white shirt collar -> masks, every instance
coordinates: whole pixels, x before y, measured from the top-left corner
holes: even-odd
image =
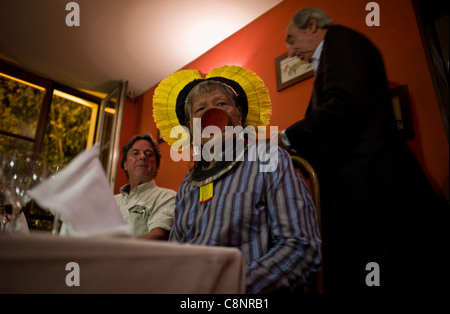
[[[143,190],[156,186],[155,180],[153,178],[152,180],[142,183],[135,187],[135,189],[131,192],[138,193]],[[128,195],[130,192],[130,184],[128,183],[120,188],[120,192],[125,195]]]
[[[320,61],[321,51],[322,53],[323,45],[324,41],[322,40],[316,49],[312,57],[312,63],[314,68],[314,72],[317,74],[318,69]]]

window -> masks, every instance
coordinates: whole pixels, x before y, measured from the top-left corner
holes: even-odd
[[[99,141],[102,146],[102,152],[101,161],[112,187],[115,182],[115,166],[117,162],[116,157],[118,153],[117,143],[120,134],[121,118],[116,112],[121,114],[123,105],[120,100],[126,89],[126,84],[120,83],[121,90],[115,89],[111,95],[103,99],[81,91],[51,81],[19,69],[7,63],[0,61],[0,151],[6,151],[14,149],[38,151],[45,156],[49,166],[61,167],[67,164],[79,153],[88,148],[95,142]],[[31,228],[51,229],[52,218],[49,213],[38,208],[34,203],[24,210]]]
[[[91,146],[94,141],[95,129],[98,110],[98,104],[83,99],[63,92],[58,90],[54,90],[47,123],[45,130],[44,143],[42,153],[46,157],[49,164],[60,164],[64,165],[68,163],[79,153],[83,150]]]
[[[0,149],[5,150],[16,149],[31,150],[42,153],[47,157],[49,162],[67,163],[78,153],[91,146],[94,142],[98,116],[98,112],[102,99],[91,95],[31,74],[4,63],[0,63]]]
[[[40,112],[45,93],[45,88],[12,77],[1,73],[0,75],[0,150],[5,151],[10,149],[29,150],[33,149]]]

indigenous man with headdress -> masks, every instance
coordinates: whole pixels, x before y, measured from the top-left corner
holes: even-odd
[[[184,70],[174,73],[161,82],[156,89],[153,101],[155,122],[163,137],[171,145],[181,139],[171,137],[171,130],[184,126],[188,134],[182,134],[181,138],[190,139],[194,153],[195,165],[183,180],[177,194],[174,223],[168,240],[179,242],[204,245],[236,247],[242,252],[245,264],[246,293],[293,292],[307,284],[312,274],[316,273],[320,266],[320,236],[314,204],[307,186],[293,167],[289,154],[285,150],[264,141],[263,150],[254,138],[242,132],[227,134],[231,128],[267,126],[271,113],[270,97],[264,83],[255,73],[237,66],[224,66],[213,70],[204,77],[197,70]],[[213,126],[219,129],[212,138],[192,139],[196,122],[199,117],[201,130]],[[276,158],[269,162],[277,164],[268,171],[261,165],[265,163],[261,158],[251,158],[274,148]],[[231,137],[233,146],[223,145]],[[223,139],[222,145],[209,145],[213,141],[219,142]]]

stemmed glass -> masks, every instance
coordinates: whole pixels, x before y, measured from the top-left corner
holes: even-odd
[[[0,180],[0,233],[7,231],[7,230],[9,226],[9,221],[8,217],[10,213],[8,213],[9,205],[5,203],[5,198],[2,184],[2,180]],[[0,178],[2,174],[2,170],[1,166],[3,163],[3,159],[5,154],[4,152],[0,152]]]
[[[3,154],[1,162],[1,172],[0,170],[1,183],[5,199],[5,204],[8,204],[12,206],[12,211],[10,227],[10,232],[16,232],[19,228],[19,218],[22,213],[24,207],[31,199],[28,193],[30,189],[45,179],[48,173],[45,157],[35,152],[27,151],[24,152],[15,150],[7,154]]]
[[[53,214],[54,215],[53,220],[52,235],[58,235],[60,230],[61,225],[60,216],[60,212],[58,211],[51,211]],[[65,165],[63,164],[54,164],[50,167],[50,177],[53,178],[56,174],[58,172],[63,169]]]

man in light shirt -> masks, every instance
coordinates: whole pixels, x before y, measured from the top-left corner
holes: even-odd
[[[161,155],[158,147],[150,135],[135,135],[122,149],[122,157],[121,166],[124,170],[127,176],[129,183],[120,188],[120,193],[114,196],[125,222],[131,225],[134,231],[134,236],[141,239],[167,240],[172,224],[173,219],[176,193],[175,191],[157,186],[154,179],[156,177],[160,164]]]

